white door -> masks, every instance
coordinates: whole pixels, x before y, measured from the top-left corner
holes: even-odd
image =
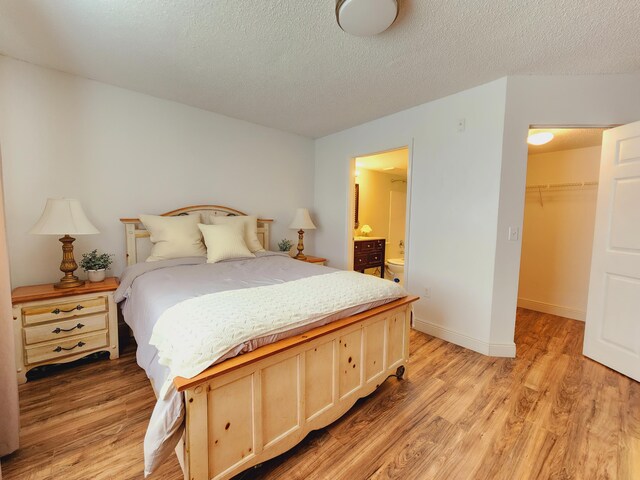
[[[606,131],[603,136],[601,165],[596,213],[596,217],[583,354],[640,382],[640,121]]]

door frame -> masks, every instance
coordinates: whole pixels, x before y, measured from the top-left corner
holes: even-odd
[[[405,260],[404,271],[404,288],[409,291],[409,269],[410,241],[412,182],[414,140],[412,137],[408,144],[389,148],[372,152],[353,155],[348,159],[348,180],[349,184],[347,201],[348,219],[346,227],[348,270],[353,270],[353,263],[354,259],[353,250],[354,232],[353,225],[353,221],[355,217],[355,200],[356,158],[360,157],[371,156],[398,150],[407,149],[408,153],[407,170],[407,197],[405,217],[405,227],[404,256]]]
[[[552,124],[533,124],[529,125],[527,132],[532,129],[569,129],[592,128],[599,128],[604,130],[614,128],[622,124]],[[522,219],[522,223],[520,226],[520,240],[519,244],[520,254],[519,256],[520,262],[518,269],[518,289],[516,289],[516,308],[518,308],[518,296],[522,259],[522,245],[524,234],[524,223],[526,194],[526,182],[527,174],[525,173],[525,181],[523,187],[522,195],[525,200],[523,202]],[[525,158],[525,172],[528,170],[528,152]],[[593,255],[593,247],[592,245],[591,255]],[[595,230],[592,235],[595,236]],[[587,324],[584,320],[581,322]],[[600,146],[602,148],[602,142]],[[526,143],[526,138],[524,140]]]

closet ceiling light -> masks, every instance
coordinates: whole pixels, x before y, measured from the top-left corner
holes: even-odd
[[[554,134],[550,132],[540,132],[528,136],[527,142],[532,145],[543,145],[549,142],[554,138]]]
[[[395,20],[398,14],[398,5],[396,0],[338,0],[336,6],[336,16],[339,26],[347,33],[357,36],[371,36],[381,33],[391,26]]]

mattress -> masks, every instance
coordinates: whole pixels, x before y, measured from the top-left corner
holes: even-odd
[[[154,388],[156,395],[169,376],[169,369],[159,363],[158,350],[149,343],[155,324],[166,310],[186,300],[217,292],[278,284],[337,271],[331,268],[294,260],[287,255],[274,252],[256,252],[256,258],[230,260],[209,265],[204,257],[193,257],[137,264],[127,268],[122,276],[120,286],[115,294],[115,302],[123,302],[122,307],[125,322],[129,325],[138,344],[137,363],[144,369]],[[185,410],[183,396],[173,388],[165,395],[157,400],[144,441],[145,459],[145,475],[152,473],[172,451],[182,435]],[[249,340],[232,348],[214,363],[218,363],[229,358],[334,321],[375,307],[392,300],[385,299],[351,307],[327,316],[304,326]],[[398,298],[404,295],[402,290]]]

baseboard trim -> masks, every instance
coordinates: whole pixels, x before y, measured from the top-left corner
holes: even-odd
[[[586,315],[585,311],[562,306],[523,298],[518,298],[517,305],[518,307],[568,318],[585,322]]]
[[[487,356],[506,357],[514,358],[516,354],[516,347],[515,343],[505,344],[491,344],[473,337],[454,331],[421,319],[414,317],[414,328],[417,330],[482,354]]]

